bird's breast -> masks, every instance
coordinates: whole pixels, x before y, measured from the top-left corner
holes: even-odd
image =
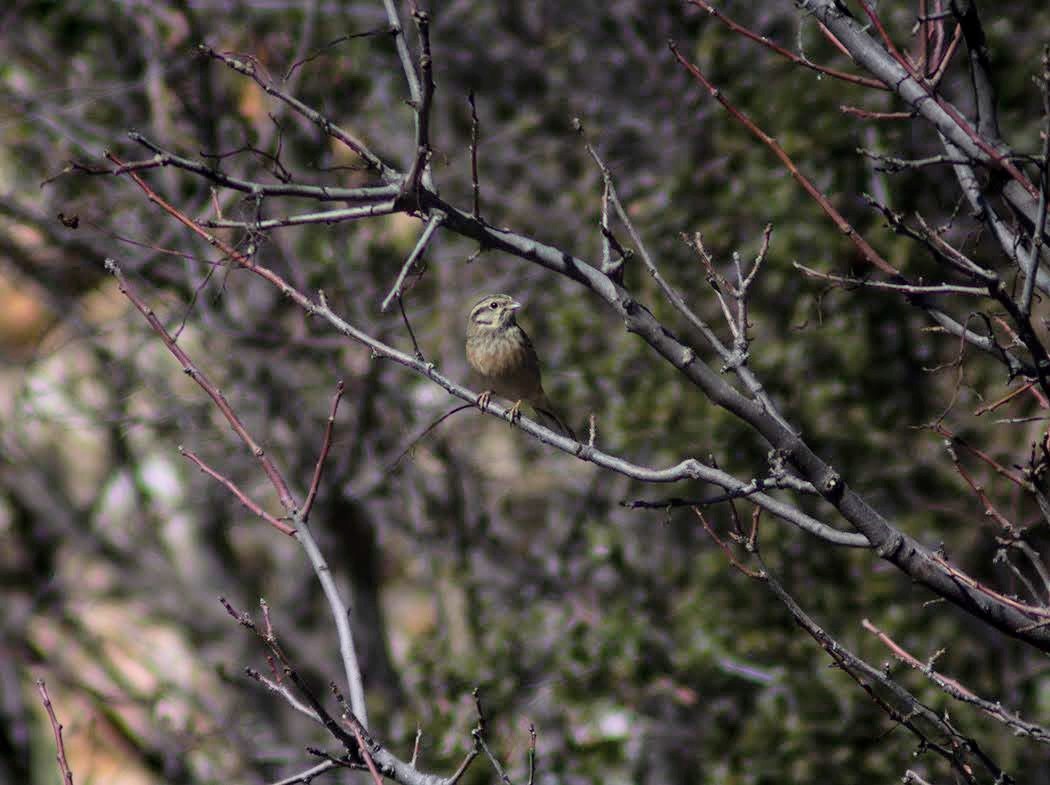
[[[481,376],[484,383],[498,395],[514,399],[531,397],[540,386],[538,368],[530,361],[527,345],[524,340],[514,335],[508,335],[507,331],[498,335],[477,335],[469,337],[466,344],[467,359],[472,368]]]

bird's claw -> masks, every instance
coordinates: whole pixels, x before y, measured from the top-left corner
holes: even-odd
[[[523,401],[519,399],[511,408],[509,411],[510,419],[510,423],[513,424],[520,419],[521,415],[520,411]]]
[[[492,391],[486,391],[477,396],[476,403],[480,410],[480,411],[485,412],[493,393]]]

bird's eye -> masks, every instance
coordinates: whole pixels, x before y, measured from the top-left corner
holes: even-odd
[[[491,302],[489,307],[493,310],[495,310],[499,307],[497,302]]]

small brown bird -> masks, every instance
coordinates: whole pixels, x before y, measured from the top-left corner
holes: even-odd
[[[534,408],[542,424],[575,440],[575,434],[556,413],[542,387],[540,366],[536,351],[529,337],[516,322],[516,312],[522,305],[504,293],[485,296],[472,308],[468,320],[466,350],[468,362],[481,379],[486,389],[478,398],[479,407],[484,409],[493,394],[515,402],[511,411],[512,419],[518,416],[521,404],[526,401]]]

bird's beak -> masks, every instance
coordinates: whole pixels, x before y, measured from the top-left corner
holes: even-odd
[[[511,311],[515,311],[522,308],[522,304],[516,300],[512,300],[508,306]]]

